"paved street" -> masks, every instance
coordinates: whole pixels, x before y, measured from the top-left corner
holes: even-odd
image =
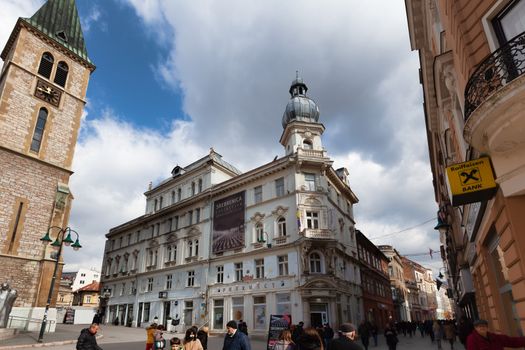
[[[101,332],[103,336],[99,341],[99,345],[105,350],[143,350],[145,346],[145,332],[143,329],[109,326],[103,326]],[[76,339],[80,330],[86,326],[79,325],[59,325],[57,334],[46,334],[44,339],[46,342],[61,341],[66,341]],[[0,342],[0,350],[13,349],[31,349],[36,343],[36,334],[28,333],[13,339]],[[397,349],[400,350],[406,350],[437,349],[437,345],[431,344],[429,338],[414,337],[412,338],[401,336]],[[208,349],[213,350],[222,350],[222,336],[210,336]],[[265,350],[265,340],[259,339],[251,339],[252,350]],[[48,344],[48,349],[65,350],[70,350],[75,349],[75,343],[71,343],[64,345],[54,345]],[[388,350],[383,337],[379,336],[379,347],[370,346],[368,350]],[[456,349],[463,349],[462,345],[456,342]],[[449,346],[443,346],[443,350],[448,350]],[[167,334],[166,339],[174,335]]]

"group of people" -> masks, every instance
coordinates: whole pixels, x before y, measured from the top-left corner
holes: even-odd
[[[156,323],[152,323],[146,330],[147,337],[146,342],[146,350],[207,350],[209,329],[205,326],[200,329],[194,325],[186,330],[184,338],[182,340],[176,337],[169,338],[169,345],[168,340],[164,338],[165,329],[163,325],[157,325]]]

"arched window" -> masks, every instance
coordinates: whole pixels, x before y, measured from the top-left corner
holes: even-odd
[[[313,149],[313,147],[312,142],[308,140],[304,140],[303,143],[303,149]]]
[[[286,236],[286,220],[284,217],[280,217],[277,221],[278,231],[279,236],[282,237]]]
[[[48,52],[46,52],[42,55],[38,71],[38,74],[44,77],[49,79],[50,78],[53,66],[54,60],[53,56]]]
[[[46,123],[48,115],[48,113],[47,109],[43,108],[41,108],[39,112],[37,122],[35,128],[31,145],[31,151],[38,152],[39,152],[40,149]]]
[[[264,233],[263,224],[259,222],[255,225],[255,229],[256,241],[259,242],[263,242],[264,240]]]
[[[55,75],[54,82],[59,85],[63,87],[65,87],[66,79],[67,81],[68,71],[68,66],[65,62],[61,61],[57,64],[57,69]]]
[[[321,273],[321,256],[317,253],[313,252],[315,253],[310,254],[310,272],[313,273]]]

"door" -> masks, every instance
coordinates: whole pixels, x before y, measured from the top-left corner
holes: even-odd
[[[311,309],[310,317],[311,327],[317,328],[318,327],[322,327],[324,324],[329,323],[328,320],[328,305],[326,304],[310,304],[310,311]]]
[[[170,301],[166,301],[162,304],[164,305],[163,311],[164,309],[163,316],[163,325],[166,330],[167,328],[167,326],[168,318],[171,317],[171,310],[170,305],[171,307],[171,303]]]

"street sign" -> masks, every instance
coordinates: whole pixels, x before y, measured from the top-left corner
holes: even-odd
[[[470,203],[478,202],[490,199],[495,193],[497,189],[497,185],[495,181],[492,166],[488,157],[484,157],[470,161],[456,164],[446,167],[448,186],[451,196],[453,206],[457,206]]]

